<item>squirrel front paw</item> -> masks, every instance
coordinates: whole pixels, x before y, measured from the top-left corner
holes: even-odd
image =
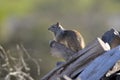
[[[54,40],[50,40],[49,43],[49,45],[51,48],[56,41]]]

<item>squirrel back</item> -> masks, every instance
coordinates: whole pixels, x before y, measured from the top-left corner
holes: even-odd
[[[55,40],[58,42],[62,43],[63,44],[67,47],[74,51],[75,52],[77,52],[85,47],[85,43],[83,38],[81,34],[77,31],[75,30],[65,30],[58,22],[57,24],[53,24],[50,28],[47,29],[53,32],[55,36]]]

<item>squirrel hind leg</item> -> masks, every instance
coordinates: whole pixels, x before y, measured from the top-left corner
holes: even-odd
[[[78,52],[80,49],[81,48],[77,46],[73,43],[68,43],[67,45],[69,49],[70,49],[75,52]]]

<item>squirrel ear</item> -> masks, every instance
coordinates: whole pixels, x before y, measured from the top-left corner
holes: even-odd
[[[59,26],[60,23],[58,21],[56,25]]]

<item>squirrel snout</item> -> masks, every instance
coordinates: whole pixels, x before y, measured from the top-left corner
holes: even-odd
[[[47,29],[50,30],[50,28]]]

